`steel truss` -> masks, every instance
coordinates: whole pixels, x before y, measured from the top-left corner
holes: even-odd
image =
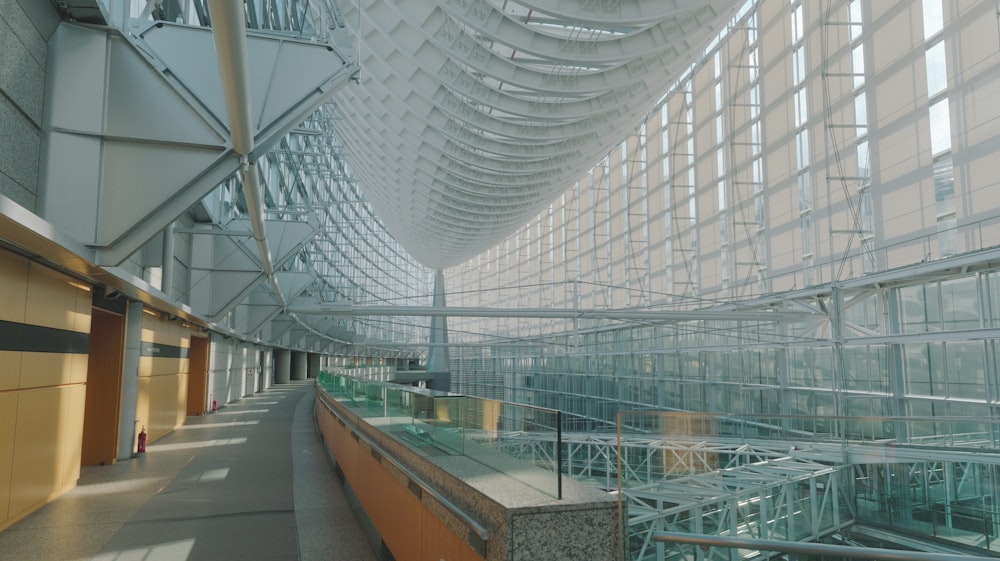
[[[621,495],[627,509],[629,550],[634,560],[693,559],[731,559],[725,549],[707,554],[690,546],[657,542],[652,538],[656,532],[673,531],[805,541],[814,541],[854,522],[853,503],[845,494],[844,480],[851,475],[849,465],[831,465],[789,455],[796,447],[787,442],[765,441],[750,443],[736,439],[686,439],[675,436],[620,436],[610,433],[563,433],[563,474]],[[532,461],[536,465],[554,465],[555,453],[552,434],[509,432],[498,441],[502,452]],[[776,554],[762,551],[753,555],[765,559]],[[843,456],[833,454],[831,458],[842,462]]]

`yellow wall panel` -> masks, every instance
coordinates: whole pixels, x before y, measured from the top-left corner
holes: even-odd
[[[376,468],[383,482],[380,488],[380,500],[384,506],[385,514],[382,524],[376,523],[384,540],[398,561],[420,561],[427,558],[422,557],[423,541],[420,520],[424,517],[431,517],[417,498],[403,485],[380,466]]]
[[[17,388],[20,382],[21,368],[21,357],[22,353],[17,351],[0,351],[0,391],[8,390]]]
[[[82,384],[86,382],[88,354],[75,354],[24,352],[21,359],[20,378],[20,388],[33,388],[71,384]]]
[[[139,359],[138,376],[141,378],[153,376],[154,372],[153,370],[154,366],[154,357],[142,356]]]
[[[14,517],[36,507],[65,490],[76,480],[80,463],[80,443],[83,420],[84,394],[81,387],[28,389],[19,393],[11,482],[10,516]]]
[[[178,399],[180,388],[180,375],[173,375],[155,376],[150,378],[149,395],[149,406],[146,425],[149,441],[153,441],[164,436],[173,430],[183,422],[183,413],[186,409],[186,401]]]
[[[59,388],[59,405],[58,424],[53,443],[56,450],[57,482],[57,492],[74,486],[79,478],[82,455],[83,424],[86,400],[85,398],[86,386],[81,384]]]
[[[0,250],[0,320],[23,323],[25,318],[27,297],[28,279],[28,260],[9,252]]]
[[[78,323],[76,315],[78,283],[72,282],[69,277],[37,263],[31,263],[30,266],[27,296],[29,304],[25,316],[25,323],[66,330],[75,330]]]
[[[189,377],[186,371],[177,377],[178,382],[177,386],[176,401],[177,406],[174,411],[175,416],[174,421],[174,426],[178,427],[183,425],[186,419],[187,413],[187,404],[189,381]]]
[[[428,510],[421,518],[422,548],[422,560],[436,560],[445,559],[451,561],[481,561],[482,557],[466,543],[458,538],[455,534]]]
[[[75,320],[74,331],[88,333],[91,331],[91,316],[93,304],[93,299],[91,289],[89,286],[74,281],[69,284],[75,288],[76,299]]]
[[[376,529],[398,561],[438,561],[443,558],[452,561],[482,561],[482,557],[439,520],[431,509],[426,506],[409,490],[407,486],[371,455],[370,450],[351,437],[349,429],[341,425],[322,402],[317,402],[318,425],[326,443]]]
[[[150,399],[151,377],[140,377],[138,380],[138,387],[136,405],[136,418],[137,424],[135,432],[137,434],[142,426],[146,426],[148,431],[150,420]],[[133,445],[132,450],[135,450],[135,441],[133,438]]]
[[[0,393],[0,528],[5,527],[5,522],[10,516],[9,508],[10,502],[12,467],[14,447],[17,409],[19,393]]]

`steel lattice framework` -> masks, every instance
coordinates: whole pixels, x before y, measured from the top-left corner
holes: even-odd
[[[618,494],[619,489],[628,514],[628,546],[632,559],[697,558],[694,548],[653,541],[655,532],[671,531],[813,542],[854,522],[853,501],[843,486],[853,468],[844,463],[844,455],[835,447],[805,444],[811,450],[798,450],[790,442],[718,438],[705,439],[658,435],[643,436],[608,433],[563,433],[563,474]],[[530,460],[537,465],[553,465],[555,456],[552,438],[548,433],[506,433],[499,443],[503,452]],[[705,554],[701,559],[730,559],[730,552],[722,549]],[[775,553],[742,551],[741,555],[765,559]],[[809,456],[824,456],[823,463]]]
[[[344,118],[343,139],[367,196],[390,232],[422,263],[434,269],[456,265],[498,242],[560,193],[625,135],[695,60],[730,19],[739,3],[730,0],[598,1],[421,0],[402,3],[364,0],[340,4],[345,22],[359,39],[360,83],[337,94],[339,113]]]

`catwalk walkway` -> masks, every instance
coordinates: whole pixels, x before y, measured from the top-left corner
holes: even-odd
[[[186,425],[150,446],[144,458],[120,462],[112,466],[83,468],[79,486],[0,533],[0,560],[23,561],[96,561],[311,560],[375,561],[375,556],[351,512],[313,423],[313,385],[311,381],[279,386],[225,407],[215,414],[189,418]]]

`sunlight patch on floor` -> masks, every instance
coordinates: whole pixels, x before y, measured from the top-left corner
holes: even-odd
[[[183,561],[189,558],[195,542],[195,538],[183,540],[113,552],[103,553],[93,557],[93,561]]]
[[[238,437],[240,438],[223,439],[219,439],[203,441],[188,442],[172,444],[158,444],[150,445],[147,449],[148,452],[153,452],[172,451],[231,445],[237,445],[246,443],[247,437]]]

